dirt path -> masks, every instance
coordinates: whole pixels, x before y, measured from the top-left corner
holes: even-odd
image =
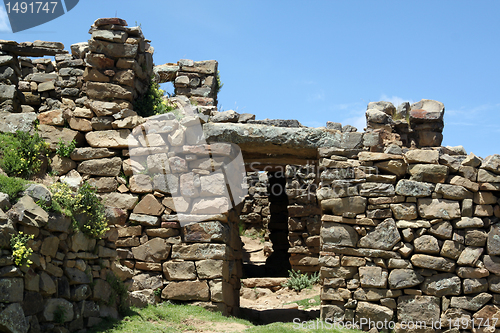
[[[240,290],[240,307],[242,316],[256,323],[263,324],[280,321],[285,322],[293,321],[294,318],[299,317],[303,319],[311,319],[319,316],[320,302],[319,298],[320,292],[320,286],[316,285],[309,289],[305,289],[299,292],[281,286],[287,278],[254,278],[242,280],[242,287]],[[243,248],[243,262],[258,267],[265,264],[267,257],[264,248],[265,243],[262,238],[249,236],[242,236]],[[248,282],[252,279],[252,283]]]

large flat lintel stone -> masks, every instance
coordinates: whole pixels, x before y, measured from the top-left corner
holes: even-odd
[[[358,249],[340,246],[331,245],[327,244],[322,246],[322,251],[333,252],[337,254],[341,254],[353,256],[381,258],[386,259],[390,259],[392,258],[399,259],[402,257],[398,253],[391,251],[372,249],[364,249],[360,248]]]

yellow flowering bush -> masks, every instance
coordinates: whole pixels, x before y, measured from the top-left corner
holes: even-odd
[[[12,248],[13,254],[14,262],[16,266],[21,266],[26,265],[29,267],[33,262],[27,258],[33,253],[33,250],[27,246],[28,241],[34,238],[34,235],[28,235],[23,233],[22,231],[17,234],[12,236],[10,240],[11,250]]]
[[[75,194],[68,185],[64,183],[54,183],[50,188],[52,195],[52,205],[50,209],[60,212],[72,218],[73,226],[92,238],[101,238],[107,230],[109,230],[107,221],[104,212],[104,206],[97,195],[95,190],[88,183],[84,183]],[[85,218],[78,221],[79,215],[83,215]]]
[[[14,134],[2,134],[0,137],[0,148],[3,156],[0,162],[0,166],[8,175],[28,179],[40,172],[42,164],[41,155],[47,155],[49,148],[49,144],[45,142],[36,131],[33,135],[27,132],[18,131]]]

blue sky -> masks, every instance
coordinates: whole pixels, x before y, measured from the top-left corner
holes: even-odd
[[[331,1],[263,1],[259,0],[177,1],[80,0],[79,4],[70,12],[46,24],[15,34],[10,32],[4,9],[0,3],[0,38],[21,41],[47,40],[63,42],[69,51],[70,44],[88,40],[88,29],[96,18],[117,16],[127,20],[129,26],[140,24],[146,37],[151,40],[155,50],[156,65],[184,58],[196,60],[217,59],[224,86],[219,96],[219,108],[256,114],[257,119],[270,118],[297,119],[304,125],[317,127],[331,121],[354,125],[360,130],[365,126],[364,112],[369,101],[389,100],[397,105],[403,101],[414,102],[424,98],[442,101],[446,107],[443,145],[463,145],[467,151],[483,157],[500,152],[496,139],[500,134],[499,65],[500,1]]]

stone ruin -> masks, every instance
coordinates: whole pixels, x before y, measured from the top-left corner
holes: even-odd
[[[365,132],[330,121],[324,128],[308,128],[293,120],[255,120],[255,115],[217,110],[217,62],[184,60],[159,66],[153,64],[153,49],[139,27],[128,27],[123,19],[98,19],[90,29],[90,41],[71,45],[71,55],[61,43],[0,41],[0,132],[33,131],[38,121],[38,131],[54,152],[59,140],[78,142],[69,159],[52,154],[51,171],[74,189],[86,181],[94,185],[104,201],[110,229],[102,240],[92,240],[71,229],[68,217],[43,211],[35,202],[51,195],[43,185],[33,185],[13,207],[4,195],[0,201],[0,332],[83,331],[107,316],[119,318],[108,277],[112,273],[128,286],[130,303],[139,307],[164,300],[187,301],[234,315],[238,315],[240,279],[258,269],[268,276],[280,276],[289,269],[321,273],[321,319],[350,322],[368,318],[375,322],[395,322],[395,332],[407,331],[404,322],[423,322],[429,327],[415,332],[445,331],[456,327],[457,319],[461,331],[494,332],[494,328],[476,328],[481,323],[500,327],[500,223],[500,154],[481,158],[458,147],[441,147],[444,105],[431,99],[395,107],[389,102],[369,103],[366,113],[367,127]],[[144,118],[134,112],[134,103],[147,89],[152,74],[157,82],[174,82],[176,96],[169,100],[177,106],[176,112]],[[239,226],[265,228],[268,258],[263,268],[244,265]],[[226,174],[215,172],[234,160],[240,150],[247,173],[248,196],[230,202],[225,195],[230,188]],[[32,267],[14,267],[9,246],[10,236],[17,231],[34,234]],[[63,323],[54,322],[54,314],[60,305],[66,310]]]

